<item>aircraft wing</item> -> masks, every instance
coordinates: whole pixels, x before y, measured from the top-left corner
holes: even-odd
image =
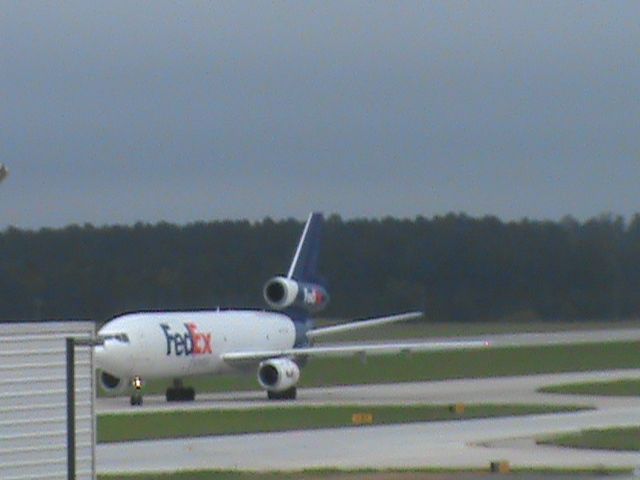
[[[318,356],[335,357],[356,355],[360,356],[373,355],[382,355],[418,352],[429,352],[450,350],[483,348],[490,346],[488,341],[447,341],[441,342],[395,343],[373,344],[362,344],[310,347],[267,351],[230,352],[222,354],[222,359],[229,363],[239,363],[253,361],[260,361],[272,358],[287,357],[314,357]]]
[[[310,339],[328,335],[366,328],[374,327],[391,323],[410,320],[418,318],[422,316],[424,312],[409,312],[407,313],[397,314],[389,316],[372,318],[370,319],[351,322],[328,327],[314,329],[307,332],[307,337]]]

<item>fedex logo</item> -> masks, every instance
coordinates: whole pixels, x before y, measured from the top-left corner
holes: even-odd
[[[212,333],[200,333],[196,324],[192,323],[185,323],[185,333],[172,333],[171,328],[166,324],[160,324],[166,339],[166,355],[169,356],[173,353],[177,356],[186,356],[208,354],[212,354]]]
[[[312,305],[319,305],[323,303],[325,299],[324,294],[319,290],[313,288],[305,287],[303,290],[304,299],[304,303]]]

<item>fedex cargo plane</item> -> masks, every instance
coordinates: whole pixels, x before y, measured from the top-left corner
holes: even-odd
[[[95,348],[96,363],[100,371],[99,382],[104,390],[114,393],[131,392],[131,405],[142,405],[142,381],[150,379],[173,379],[173,385],[166,390],[166,401],[190,401],[195,399],[195,389],[183,386],[183,379],[190,376],[241,373],[255,374],[260,387],[266,391],[269,399],[295,399],[302,366],[308,358],[319,356],[380,355],[404,352],[472,348],[485,346],[486,342],[432,342],[340,345],[336,346],[312,346],[315,339],[337,333],[417,318],[422,312],[412,312],[358,321],[316,329],[311,316],[327,307],[330,298],[325,285],[317,270],[323,217],[320,213],[312,213],[307,220],[287,274],[267,280],[263,290],[264,299],[273,311],[233,310],[129,313],[112,319],[99,332],[104,344]]]

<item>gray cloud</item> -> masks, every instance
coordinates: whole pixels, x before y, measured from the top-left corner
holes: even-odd
[[[154,2],[6,2],[0,12],[0,160],[10,166],[13,175],[0,189],[0,224],[35,227],[75,222],[112,223],[165,220],[180,222],[227,217],[303,217],[311,207],[348,216],[429,215],[453,211],[514,217],[557,218],[569,213],[582,218],[606,211],[629,215],[637,210],[640,144],[640,5],[636,2],[255,2]]]

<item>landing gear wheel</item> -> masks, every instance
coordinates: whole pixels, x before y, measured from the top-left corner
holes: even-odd
[[[194,401],[195,399],[195,389],[191,387],[189,387],[185,389],[185,401]]]
[[[190,387],[186,388],[181,388],[169,387],[166,391],[166,398],[167,402],[178,402],[195,401],[195,392],[194,388]]]
[[[292,387],[288,389],[280,392],[274,391],[267,391],[268,399],[273,400],[296,400],[297,391],[296,387]]]
[[[143,398],[141,393],[139,392],[135,392],[135,393],[131,395],[130,402],[131,406],[142,406],[143,402]]]
[[[171,402],[176,401],[176,389],[169,387],[171,388],[167,388],[166,393],[166,398],[167,402]]]

